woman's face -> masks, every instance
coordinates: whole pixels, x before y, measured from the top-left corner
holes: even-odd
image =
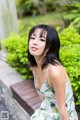
[[[42,31],[42,29],[38,28],[37,28],[31,36],[29,42],[29,51],[31,55],[35,57],[40,56],[41,56],[44,50],[46,44],[46,40],[47,32],[43,32],[42,36],[40,36]]]

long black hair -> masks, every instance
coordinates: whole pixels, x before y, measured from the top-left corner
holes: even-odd
[[[49,63],[54,65],[62,63],[61,62],[60,57],[59,57],[60,43],[59,37],[57,32],[54,28],[53,26],[49,25],[48,25],[41,24],[37,25],[31,28],[29,32],[28,41],[28,45],[29,43],[29,41],[31,36],[35,31],[35,30],[39,28],[42,29],[41,34],[42,35],[46,30],[47,34],[46,39],[46,44],[45,48],[43,52],[43,56],[46,50],[47,52],[45,56],[44,55],[44,60],[42,66],[41,67],[42,69],[48,65]],[[30,64],[32,67],[37,66],[37,64],[34,58],[35,57],[31,55],[29,51],[29,48],[28,50],[28,59],[30,63]]]

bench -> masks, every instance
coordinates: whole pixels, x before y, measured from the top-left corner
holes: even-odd
[[[34,86],[34,84],[32,80],[24,80],[20,82],[12,85],[10,87],[13,95],[13,99],[14,97],[18,103],[25,109],[30,116],[34,113],[36,109],[38,109],[41,103],[40,97],[38,95],[36,90]]]

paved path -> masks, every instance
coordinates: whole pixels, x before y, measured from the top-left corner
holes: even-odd
[[[0,96],[0,120],[4,120],[2,119],[2,114],[5,114],[7,112],[8,115],[9,115],[8,117],[10,118],[8,120],[15,120],[13,119],[12,115],[10,115],[9,111],[6,105],[5,105],[5,102],[4,99],[1,98],[1,96]],[[1,51],[0,51],[0,59],[1,59]],[[1,94],[1,89],[0,89],[0,94]],[[9,113],[9,114],[8,113]],[[5,117],[5,116],[4,117]],[[6,119],[7,120],[7,119]]]
[[[9,119],[5,119],[6,120],[14,120],[14,119],[11,114],[10,114],[8,109],[6,105],[5,104],[4,100],[1,100],[0,103],[0,120],[4,120],[2,118],[2,115],[4,115],[3,117],[6,117],[5,115],[5,113],[8,113],[6,115],[10,115],[9,116]],[[3,114],[2,113],[3,111]],[[8,118],[8,116],[7,117]]]
[[[23,80],[21,77],[22,76],[11,67],[6,63],[5,59],[6,55],[4,51],[2,50],[0,50],[0,120],[30,120],[30,116],[28,114],[13,97],[10,87],[10,86]],[[3,117],[4,118],[5,118],[7,114],[7,117],[9,114],[9,119],[2,119],[2,115]]]
[[[6,118],[5,120],[15,120],[12,115],[11,115],[9,110],[5,104],[5,102],[4,98],[2,98],[4,99],[0,98],[0,120],[3,120],[5,119],[2,119],[2,113],[4,116],[3,117],[5,117],[5,113],[7,113],[7,114],[9,118],[9,119]],[[4,51],[0,51],[0,60],[6,61],[5,60],[5,55]],[[0,95],[1,93],[1,88],[0,90]],[[3,58],[2,56],[3,54]],[[2,59],[1,60],[1,58],[2,58]]]

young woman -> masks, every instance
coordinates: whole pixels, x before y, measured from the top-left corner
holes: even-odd
[[[60,41],[58,35],[56,31],[52,26],[46,25],[37,25],[32,28],[29,33],[29,39],[28,37],[29,43],[28,56],[29,62],[30,60],[31,69],[33,73],[34,77],[34,83],[37,91],[42,100],[42,102],[40,108],[31,116],[31,120],[78,120],[77,114],[76,113],[74,100],[73,96],[73,92],[71,86],[70,81],[65,69],[61,63],[59,56],[60,45]]]

